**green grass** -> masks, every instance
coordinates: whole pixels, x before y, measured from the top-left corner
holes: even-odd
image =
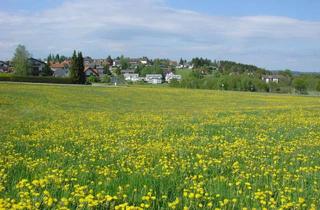
[[[111,88],[84,86],[0,83],[0,209],[26,208],[55,209],[59,208],[82,209],[90,208],[101,209],[125,209],[124,205],[153,209],[200,209],[240,209],[244,208],[291,209],[319,209],[320,185],[320,97],[235,92],[175,89],[162,86],[134,86]]]

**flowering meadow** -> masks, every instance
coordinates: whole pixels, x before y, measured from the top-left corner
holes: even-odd
[[[0,91],[0,209],[191,209],[320,209],[320,97],[314,97],[199,90],[189,90],[150,86],[109,88],[85,86],[63,86],[12,84],[1,83]]]

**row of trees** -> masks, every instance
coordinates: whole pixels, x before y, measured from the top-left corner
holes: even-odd
[[[47,58],[47,62],[48,64],[52,62],[55,63],[60,63],[68,59],[69,59],[69,58],[63,55],[56,54],[56,55],[50,53],[48,57]]]
[[[294,90],[296,92],[300,94],[306,94],[310,91],[320,91],[320,74],[311,74],[293,75],[291,71],[286,70],[277,73],[282,76],[279,83],[271,82],[267,83],[257,76],[256,71],[252,74],[235,72],[226,73],[218,71],[214,71],[213,73],[209,74],[202,74],[204,73],[198,70],[202,68],[198,68],[193,70],[184,77],[181,82],[175,81],[170,84],[171,86],[176,87],[204,89],[228,90],[241,91],[250,91],[286,93],[290,93]]]

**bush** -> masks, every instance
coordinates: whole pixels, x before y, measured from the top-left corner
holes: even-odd
[[[105,75],[101,78],[101,82],[106,83],[110,83],[111,81],[111,77],[109,75]]]
[[[18,82],[22,82],[41,83],[47,83],[66,84],[72,84],[72,82],[71,78],[64,78],[52,77],[46,76],[48,77],[34,76],[20,76],[14,75],[10,74],[12,75],[0,75],[0,81],[5,81]]]
[[[90,84],[93,83],[98,82],[98,78],[96,76],[92,75],[90,75],[86,80],[86,82]]]
[[[294,87],[296,91],[297,92],[301,94],[307,94],[307,85],[308,85],[306,81],[307,80],[305,80],[302,78],[296,78],[293,82]]]
[[[319,81],[316,88],[317,91],[320,91],[320,81]]]

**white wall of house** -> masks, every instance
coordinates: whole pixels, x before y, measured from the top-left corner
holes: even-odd
[[[162,75],[160,74],[147,74],[145,78],[145,81],[151,84],[161,84],[162,82]]]
[[[138,74],[134,74],[127,73],[123,74],[125,80],[128,81],[134,81],[132,82],[140,81],[140,78]]]

